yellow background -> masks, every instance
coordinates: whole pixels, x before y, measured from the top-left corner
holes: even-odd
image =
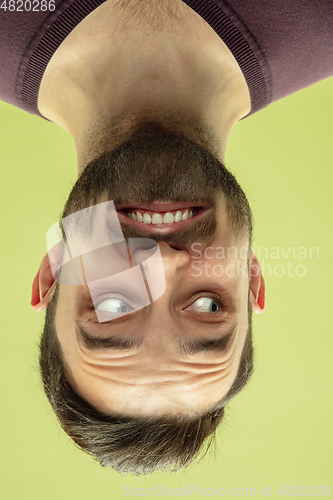
[[[75,447],[59,426],[42,390],[37,367],[38,343],[45,313],[37,313],[30,308],[31,283],[46,252],[45,232],[58,218],[67,196],[76,178],[76,156],[72,138],[58,126],[4,103],[0,103],[1,233],[1,355],[0,498],[4,500],[60,500],[122,499],[124,484],[134,488],[163,487],[176,489],[180,487],[225,488],[227,496],[231,488],[243,488],[246,497],[246,488],[256,488],[256,496],[262,496],[262,487],[271,489],[271,498],[282,498],[276,491],[280,485],[291,485],[291,492],[302,494],[292,485],[333,485],[333,438],[332,356],[333,350],[332,306],[333,136],[333,79],[328,79],[274,104],[237,124],[233,130],[228,145],[226,162],[246,191],[255,215],[255,248],[268,247],[269,256],[262,255],[265,265],[271,265],[272,274],[266,266],[267,308],[263,315],[254,317],[255,372],[249,385],[229,406],[217,436],[215,454],[211,453],[204,461],[176,474],[157,473],[143,478],[126,476],[104,469]],[[319,258],[293,259],[293,247],[319,247]],[[287,262],[294,266],[305,265],[305,277],[287,276]],[[289,257],[271,258],[272,247],[283,248]],[[284,266],[286,275],[278,277],[273,272],[276,265]],[[194,493],[190,498],[203,498],[203,491]],[[165,498],[170,498],[173,490],[165,490]],[[144,490],[132,490],[139,496]]]

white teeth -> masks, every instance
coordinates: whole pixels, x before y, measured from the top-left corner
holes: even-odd
[[[149,214],[145,213],[143,217],[143,223],[147,224],[151,224],[151,218]]]
[[[183,221],[188,219],[188,215],[189,211],[187,210],[186,210],[182,217],[182,219]]]
[[[174,217],[172,213],[170,212],[166,213],[163,217],[163,223],[174,223]]]
[[[179,209],[174,216],[171,212],[168,212],[163,215],[158,213],[153,213],[152,217],[146,213],[142,216],[140,212],[138,211],[131,213],[127,213],[126,215],[133,220],[138,221],[145,224],[171,224],[171,223],[184,221],[191,218],[196,215],[198,211],[189,211],[187,208],[183,214]]]
[[[163,219],[161,215],[157,213],[154,213],[152,217],[152,224],[161,224],[163,223]]]
[[[174,221],[177,222],[183,221],[182,220],[182,215],[181,211],[177,211],[177,213],[176,213]]]

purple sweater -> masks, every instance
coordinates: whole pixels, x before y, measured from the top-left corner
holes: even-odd
[[[323,79],[333,75],[333,0],[183,0],[209,24],[226,44],[239,64],[249,87],[252,106],[251,114],[263,108],[272,102]],[[29,112],[41,116],[37,107],[38,91],[44,71],[51,57],[62,42],[80,21],[101,4],[105,0],[55,0],[55,11],[18,12],[0,9],[0,99]],[[31,0],[32,8],[38,1]],[[22,3],[15,0],[16,7]]]

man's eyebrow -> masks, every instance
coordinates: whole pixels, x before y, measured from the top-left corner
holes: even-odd
[[[206,338],[208,339],[199,339],[192,341],[180,341],[179,349],[182,354],[186,354],[191,355],[203,352],[209,352],[213,351],[220,352],[226,351],[230,344],[234,336],[234,333],[239,323],[236,323],[225,333],[220,337],[216,339]]]
[[[130,339],[114,335],[109,337],[95,337],[81,325],[77,324],[78,333],[85,346],[91,349],[96,349],[111,348],[117,350],[129,350],[140,347],[143,341],[143,338]],[[199,339],[192,341],[180,341],[178,347],[180,353],[191,355],[203,352],[215,351],[220,352],[226,351],[234,335],[234,332],[238,325],[237,322],[222,336],[216,339]]]
[[[118,350],[129,350],[134,348],[138,348],[142,344],[143,340],[142,338],[130,339],[122,337],[115,335],[108,337],[95,337],[87,330],[81,325],[77,322],[77,329],[79,336],[83,342],[85,346],[91,349],[111,348]]]

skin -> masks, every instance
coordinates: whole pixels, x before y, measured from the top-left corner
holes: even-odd
[[[224,202],[221,198],[217,204],[219,216],[214,237],[178,248],[164,242],[159,243],[166,278],[166,290],[162,297],[140,310],[108,322],[99,322],[87,286],[72,286],[60,285],[55,321],[55,325],[64,356],[68,376],[71,383],[84,398],[104,413],[115,412],[128,415],[195,414],[206,411],[217,403],[229,390],[236,376],[248,326],[248,304],[249,290],[252,310],[260,314],[264,306],[264,283],[256,257],[251,253],[248,266],[248,241],[244,235],[236,235],[228,223]],[[77,332],[77,321],[93,336],[104,338],[112,336],[130,341],[141,340],[141,345],[130,349],[94,348],[85,345]],[[212,350],[190,354],[179,352],[179,342],[220,339],[234,327],[231,341],[225,351]],[[222,306],[213,311],[210,306],[215,302],[208,297],[215,293],[221,298]],[[201,297],[207,297],[209,301],[199,310],[197,300]],[[49,300],[49,294],[47,299],[43,298],[34,308],[42,308]],[[40,274],[41,281],[47,273],[43,270]],[[228,248],[238,249],[228,253]]]
[[[196,126],[209,129],[216,150],[223,160],[228,136],[235,123],[248,114],[251,108],[250,95],[245,79],[233,55],[212,28],[195,12],[180,0],[161,2],[156,1],[141,3],[135,1],[123,2],[108,0],[79,23],[59,47],[48,64],[41,83],[38,99],[38,108],[42,115],[59,125],[70,133],[75,143],[78,161],[78,176],[86,164],[100,151],[123,140],[128,134],[128,127],[146,117],[161,118],[165,123],[166,117],[182,116],[184,120],[188,117],[187,134],[191,135],[191,127]],[[117,130],[109,137],[109,126],[114,127],[114,120],[118,125]]]
[[[194,222],[178,223],[168,227],[135,226],[119,215],[125,237],[145,236],[159,242],[166,279],[166,291],[159,299],[141,310],[104,324],[98,322],[87,286],[60,286],[55,323],[70,382],[83,397],[101,411],[125,413],[129,415],[196,414],[211,408],[228,392],[236,376],[248,326],[248,298],[254,312],[262,312],[264,305],[264,284],[257,259],[251,252],[249,263],[241,249],[249,247],[245,234],[237,234],[230,228],[223,196],[216,196],[214,207],[216,226],[214,232],[200,239],[195,231],[191,231]],[[50,61],[40,87],[38,106],[42,114],[68,131],[74,139],[78,161],[78,177],[82,174],[86,164],[103,151],[117,146],[130,137],[133,129],[143,119],[159,120],[170,127],[178,128],[188,138],[209,149],[223,161],[228,136],[235,123],[250,112],[250,96],[244,77],[230,51],[205,21],[180,0],[161,3],[147,1],[147,10],[135,1],[125,3],[108,0],[84,19],[63,42]],[[86,346],[77,334],[75,324],[78,320],[93,335],[103,337],[115,335],[127,340],[141,339],[141,346],[130,349],[93,349]],[[33,284],[32,305],[37,311],[46,307],[54,292],[55,285],[46,255]],[[179,352],[179,341],[207,339],[217,340],[232,328],[233,336],[225,351],[212,350],[191,354]],[[223,306],[218,311],[209,312],[211,293],[220,295]],[[212,275],[214,265],[249,271]],[[237,256],[217,257],[217,249],[237,247]],[[208,297],[207,311],[197,309],[197,300],[201,297]],[[197,260],[198,250],[203,252],[210,247],[209,252]],[[186,231],[188,236],[182,240],[181,233]],[[203,130],[208,133],[197,135],[197,130]],[[202,218],[213,216],[207,211]]]

